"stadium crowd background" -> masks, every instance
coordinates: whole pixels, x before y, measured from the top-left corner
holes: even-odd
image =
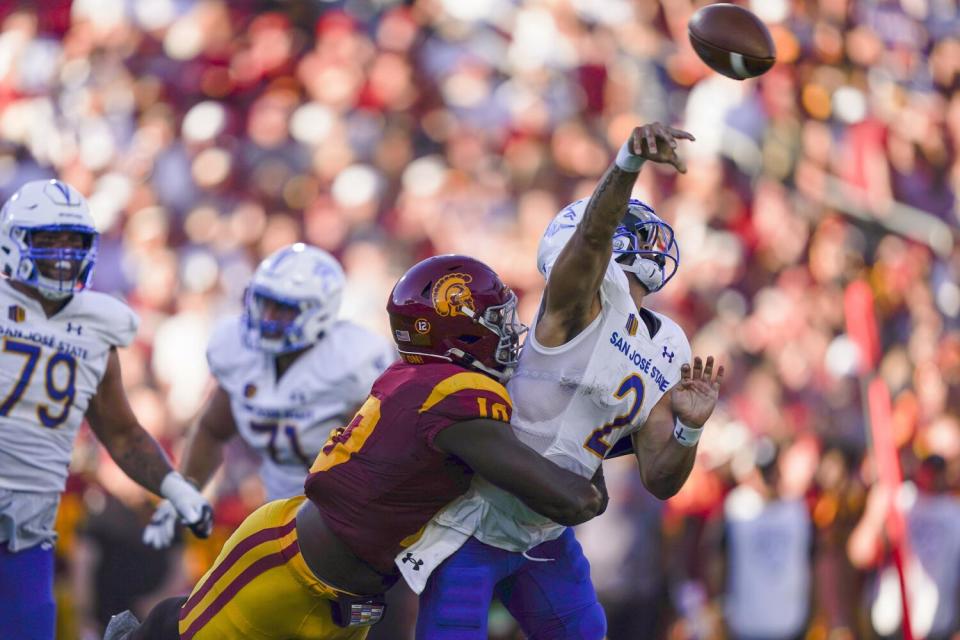
[[[0,1],[0,194],[4,199],[26,180],[57,175],[87,195],[103,234],[94,287],[124,296],[143,318],[136,344],[122,355],[124,376],[136,414],[175,454],[210,387],[203,351],[214,319],[239,310],[244,286],[261,256],[301,238],[336,254],[348,274],[344,315],[385,332],[385,297],[404,267],[433,253],[462,252],[488,262],[519,292],[528,322],[543,288],[534,255],[541,231],[560,206],[589,192],[632,126],[657,119],[690,130],[698,140],[684,147],[690,171],[683,177],[659,166],[643,169],[637,192],[674,226],[683,253],[679,274],[650,304],[683,325],[697,354],[715,354],[728,369],[720,408],[708,425],[694,474],[679,496],[661,504],[644,492],[630,460],[605,464],[612,501],[608,513],[579,531],[616,640],[656,627],[658,638],[720,638],[723,499],[736,486],[770,486],[774,499],[801,498],[814,528],[812,611],[807,638],[871,638],[869,605],[884,552],[862,517],[875,476],[867,448],[856,348],[845,334],[843,292],[856,278],[868,281],[877,300],[883,350],[879,371],[891,389],[896,440],[908,478],[935,454],[920,492],[946,491],[948,512],[960,485],[960,211],[960,11],[953,0],[764,0],[749,4],[772,28],[780,59],[760,80],[738,83],[709,72],[686,44],[685,23],[699,3],[688,0],[454,0],[291,2],[200,0]],[[87,435],[80,438],[60,516],[58,588],[60,639],[95,638],[109,614],[189,588],[235,525],[263,499],[250,454],[235,445],[217,485],[217,528],[212,540],[152,553],[138,542],[153,502],[128,480]],[[400,596],[375,638],[407,638],[416,604]],[[960,604],[958,563],[938,597]],[[497,637],[514,637],[508,616],[494,611]]]

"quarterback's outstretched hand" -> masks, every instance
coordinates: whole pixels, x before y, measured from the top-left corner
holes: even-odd
[[[695,141],[694,136],[688,132],[658,123],[653,123],[634,128],[629,143],[629,150],[635,155],[654,162],[672,164],[680,173],[686,173],[686,165],[676,154],[677,138]]]
[[[682,422],[691,427],[702,427],[713,411],[717,401],[725,367],[719,365],[715,378],[713,374],[714,358],[710,355],[706,360],[705,366],[700,357],[695,357],[693,367],[688,364],[684,364],[681,369],[681,379],[671,391],[671,406],[675,416]]]
[[[159,550],[170,546],[174,540],[178,516],[176,510],[169,500],[163,500],[159,504],[150,521],[144,530],[142,538],[146,545]]]

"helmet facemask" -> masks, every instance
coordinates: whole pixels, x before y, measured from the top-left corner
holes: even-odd
[[[503,381],[510,377],[519,360],[521,344],[521,338],[529,328],[519,320],[517,308],[517,296],[510,291],[510,298],[502,304],[488,307],[480,315],[467,306],[460,307],[460,312],[496,335],[498,339],[498,343],[494,353],[494,360],[503,370],[483,366],[476,357],[470,364]]]
[[[266,288],[253,285],[247,289],[245,297],[245,308],[243,322],[245,330],[244,337],[248,346],[264,352],[277,355],[292,352],[308,347],[319,339],[321,335],[308,335],[307,326],[316,315],[326,313],[322,305],[315,301],[290,299],[278,295]]]
[[[15,273],[7,275],[36,289],[43,297],[53,300],[65,299],[87,288],[91,282],[98,246],[98,234],[94,228],[83,225],[54,225],[28,227],[18,226],[13,228],[10,235],[20,252],[20,259]]]
[[[663,288],[676,272],[679,264],[679,248],[675,240],[673,229],[644,204],[636,200],[631,200],[627,212],[613,235],[613,252],[615,260],[623,270],[633,274],[650,294]]]

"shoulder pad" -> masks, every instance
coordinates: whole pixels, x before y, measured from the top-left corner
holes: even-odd
[[[674,362],[679,365],[686,363],[690,363],[692,358],[692,351],[688,340],[682,328],[671,318],[665,314],[650,310],[660,321],[661,325],[660,330],[654,339],[657,343],[665,345],[674,351],[676,355]]]
[[[96,291],[85,291],[76,295],[81,303],[76,313],[77,320],[90,325],[111,347],[126,347],[132,343],[138,330],[140,321],[139,316],[123,301],[111,295]]]
[[[512,412],[512,400],[507,390],[501,383],[486,375],[476,372],[460,371],[439,380],[430,389],[418,410],[419,414],[429,413],[462,420],[492,417],[508,423]]]
[[[208,366],[212,375],[223,385],[223,379],[238,369],[238,366],[249,350],[243,342],[240,324],[243,320],[238,316],[232,316],[217,323],[211,333],[206,353]]]

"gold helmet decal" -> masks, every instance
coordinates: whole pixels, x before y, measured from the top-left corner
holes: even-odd
[[[432,290],[432,301],[437,314],[443,317],[463,315],[460,309],[465,307],[475,312],[472,294],[468,285],[472,280],[472,275],[461,273],[451,273],[438,279]]]

